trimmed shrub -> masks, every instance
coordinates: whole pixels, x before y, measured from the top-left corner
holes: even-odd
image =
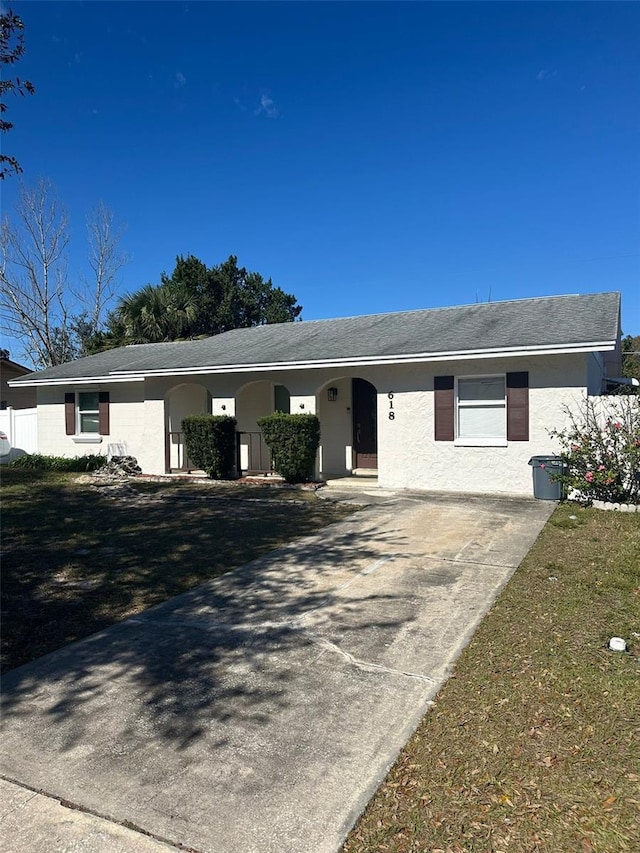
[[[185,437],[187,455],[192,464],[196,467],[204,470],[211,479],[228,479],[234,476],[236,452],[236,419],[230,416],[217,416],[205,414],[190,416],[182,420],[182,427]]]
[[[9,467],[26,470],[42,470],[68,472],[84,472],[97,470],[107,463],[107,456],[95,454],[73,457],[61,457],[38,454],[26,454],[17,458],[10,463]]]
[[[316,455],[320,439],[320,426],[318,418],[312,414],[288,414],[277,412],[258,420],[258,424],[272,457],[272,467],[289,483],[305,482],[312,478],[314,472]]]

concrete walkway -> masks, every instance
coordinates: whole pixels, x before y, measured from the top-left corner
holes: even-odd
[[[372,504],[353,516],[141,615],[11,672],[3,682],[4,719],[0,757],[3,779],[0,835],[5,853],[140,851],[165,851],[173,845],[203,853],[334,853],[433,699],[487,609],[527,552],[555,505],[528,500],[375,493],[362,499]]]

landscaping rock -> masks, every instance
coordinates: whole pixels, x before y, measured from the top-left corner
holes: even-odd
[[[124,479],[130,476],[141,474],[142,471],[137,462],[136,458],[132,456],[114,456],[106,464],[94,472],[93,476],[97,478]]]

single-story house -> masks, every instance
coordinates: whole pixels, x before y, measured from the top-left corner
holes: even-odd
[[[186,415],[208,412],[236,416],[242,471],[268,470],[269,460],[256,420],[276,410],[317,414],[322,428],[316,475],[322,478],[348,476],[358,471],[376,469],[380,487],[483,493],[531,494],[530,457],[558,450],[547,431],[567,423],[566,407],[576,408],[584,395],[600,395],[607,376],[620,374],[620,294],[612,293],[557,296],[243,328],[199,340],[127,346],[40,371],[13,381],[12,386],[37,389],[39,452],[75,456],[84,452],[134,455],[145,473],[162,474],[186,467],[181,424]]]

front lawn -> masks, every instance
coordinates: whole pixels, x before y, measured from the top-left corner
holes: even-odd
[[[640,516],[606,512],[567,504],[560,506],[458,661],[457,667],[347,840],[343,853],[587,853],[634,853],[640,849]],[[609,637],[621,636],[630,644],[627,654],[608,651]]]
[[[136,481],[96,489],[87,475],[2,469],[2,666],[5,671],[108,626],[230,570],[292,540],[338,520],[354,510],[317,499],[312,493],[229,484],[216,489],[209,484]]]

